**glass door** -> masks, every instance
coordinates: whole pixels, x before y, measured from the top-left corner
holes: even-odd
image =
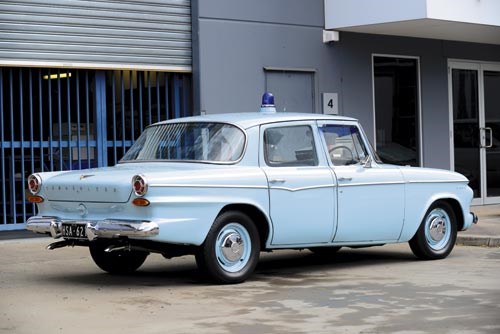
[[[486,196],[485,203],[500,202],[500,66],[496,67],[485,67],[483,72],[484,88],[484,116],[485,120],[484,133],[485,141],[484,146],[486,158],[485,159],[486,178],[485,182],[486,190]]]
[[[453,131],[451,157],[454,170],[463,174],[470,180],[469,186],[474,190],[474,199],[473,204],[485,204],[500,203],[500,65],[496,65],[466,62],[462,63],[450,62],[450,70],[449,74],[451,119]]]

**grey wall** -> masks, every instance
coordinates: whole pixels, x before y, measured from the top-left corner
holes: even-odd
[[[194,49],[198,56],[194,56],[195,94],[195,112],[201,110],[207,113],[254,112],[258,110],[261,96],[265,89],[265,74],[264,67],[273,67],[297,69],[315,69],[315,112],[321,112],[320,94],[327,88],[334,93],[339,86],[339,71],[332,56],[332,45],[322,44],[322,32],[324,24],[323,0],[277,0],[273,1],[261,0],[219,0],[203,1],[193,1],[193,12],[198,16],[192,20],[199,34],[192,39],[200,42]],[[279,107],[279,96],[276,96],[276,103]],[[195,85],[199,80],[199,88]]]
[[[420,60],[421,100],[424,165],[429,167],[450,168],[448,85],[447,68],[448,59],[465,59],[500,62],[500,46],[425,39],[350,33],[341,32],[340,41],[328,44],[322,44],[322,32],[324,24],[323,0],[252,0],[213,0],[209,1],[193,0],[193,44],[194,97],[195,113],[202,111],[207,113],[256,112],[260,104],[260,98],[265,88],[265,67],[294,68],[307,68],[315,70],[315,112],[321,112],[321,92],[339,92],[339,114],[359,118],[370,138],[374,137],[374,122],[372,80],[372,54],[417,56]],[[279,96],[275,97],[279,108]]]
[[[450,169],[450,139],[447,65],[448,59],[455,59],[500,62],[500,46],[425,39],[350,33],[341,33],[339,42],[334,43],[332,56],[340,69],[341,110],[342,114],[360,119],[368,136],[374,139],[374,124],[372,78],[372,54],[381,54],[411,56],[420,57],[420,66],[422,126],[423,161],[425,166]]]

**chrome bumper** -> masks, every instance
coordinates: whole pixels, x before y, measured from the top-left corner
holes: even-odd
[[[479,217],[478,219],[478,217],[475,213],[471,212],[470,213],[472,214],[473,218],[472,222],[473,224],[477,224],[478,222]]]
[[[72,220],[63,220],[57,217],[51,217],[35,216],[28,219],[27,224],[27,229],[36,233],[49,234],[54,238],[58,238],[62,236],[62,224],[67,223],[85,225],[87,238],[91,241],[98,238],[136,237],[150,237],[158,235],[159,231],[159,227],[156,223],[148,221],[132,220],[123,220],[109,219],[98,221]]]

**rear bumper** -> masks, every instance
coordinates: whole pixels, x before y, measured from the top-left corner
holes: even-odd
[[[155,222],[135,220],[124,220],[108,219],[99,221],[73,220],[63,220],[57,217],[34,216],[28,219],[27,224],[27,229],[36,233],[49,234],[54,238],[58,238],[62,236],[62,223],[68,223],[85,225],[85,229],[88,240],[91,241],[98,238],[107,238],[128,237],[137,238],[152,237],[159,234],[159,226]]]

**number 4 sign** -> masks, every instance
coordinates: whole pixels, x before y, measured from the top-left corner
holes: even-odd
[[[323,93],[323,113],[326,114],[330,114],[337,115],[338,113],[338,94],[336,93]]]

